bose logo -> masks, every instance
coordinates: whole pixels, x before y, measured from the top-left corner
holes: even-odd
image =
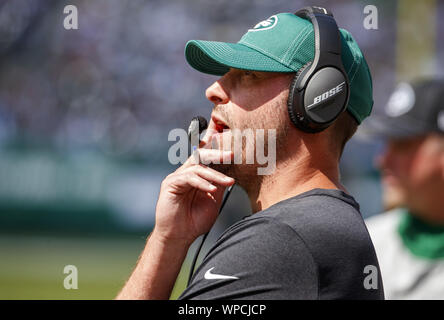
[[[346,82],[343,82],[341,83],[335,87],[325,92],[320,95],[315,97],[313,102],[311,105],[307,106],[307,109],[311,109],[312,108],[316,105],[330,98],[343,91],[343,87],[345,83]]]

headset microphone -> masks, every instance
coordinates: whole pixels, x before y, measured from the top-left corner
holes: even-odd
[[[202,133],[208,127],[208,123],[206,119],[202,116],[197,116],[192,119],[188,130],[188,134],[190,134],[190,131],[193,130],[198,127],[199,131],[199,133]]]
[[[203,131],[207,129],[208,125],[207,120],[201,116],[197,116],[192,119],[188,129],[188,137],[191,144],[191,150],[192,154],[199,146],[200,140],[200,135]],[[191,282],[192,276],[194,272],[196,262],[202,247],[208,235],[211,230],[204,235],[200,244],[194,256],[190,269],[189,277],[187,286],[189,286]],[[219,210],[219,214],[220,214],[234,186],[234,184],[228,188],[226,193],[224,197]]]
[[[208,124],[207,120],[203,117],[201,116],[197,116],[192,119],[188,129],[188,137],[191,144],[192,152],[199,147],[200,139],[200,135],[203,131],[207,129],[208,125]]]

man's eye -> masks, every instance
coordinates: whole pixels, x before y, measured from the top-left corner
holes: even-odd
[[[255,76],[255,73],[252,71],[248,70],[244,70],[244,75],[247,76]]]

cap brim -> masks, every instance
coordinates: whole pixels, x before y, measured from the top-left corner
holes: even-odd
[[[400,138],[404,138],[421,135],[431,131],[428,126],[415,119],[401,118],[390,118],[385,116],[373,115],[358,128],[357,136],[364,139],[375,138],[385,139]]]
[[[186,60],[193,68],[201,72],[213,75],[223,75],[232,68],[247,70],[270,72],[296,72],[296,71],[265,55],[247,46],[236,43],[229,43],[212,41],[192,40],[186,44],[185,51]]]

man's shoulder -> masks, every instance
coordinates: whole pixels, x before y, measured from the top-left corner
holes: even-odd
[[[282,237],[292,238],[295,237],[299,238],[299,236],[295,230],[288,224],[284,221],[273,216],[259,215],[254,214],[246,217],[226,229],[224,233],[220,236],[218,241],[225,241],[228,239],[233,239],[251,237],[258,234],[262,235],[257,239],[262,242],[266,237],[268,239],[267,243],[271,244],[275,239],[279,238],[279,241],[282,241]]]
[[[288,237],[297,237],[300,242],[304,244],[317,263],[330,265],[336,263],[326,258],[331,257],[342,257],[342,260],[351,259],[361,256],[373,257],[374,249],[369,235],[359,210],[359,206],[352,197],[347,195],[341,191],[324,190],[317,192],[312,192],[299,197],[298,196],[288,199],[246,218],[240,223],[227,230],[227,237],[241,238],[255,232],[275,234],[284,234]],[[273,242],[276,237],[268,237],[268,241]]]
[[[252,237],[262,252],[270,252],[281,251],[285,248],[292,247],[298,247],[294,261],[301,261],[300,257],[304,256],[305,260],[309,259],[311,267],[319,271],[318,284],[323,290],[322,298],[330,299],[359,297],[366,298],[377,298],[383,296],[381,292],[368,292],[362,288],[364,266],[371,265],[378,266],[376,256],[371,240],[357,206],[350,199],[341,195],[316,193],[301,197],[294,197],[248,217],[228,230],[220,243],[222,247],[234,244],[240,249],[253,250],[252,242],[248,243],[248,248],[240,248],[243,240]],[[267,265],[267,268],[274,268],[277,266]],[[291,249],[281,258],[291,253]]]
[[[298,197],[294,197],[283,201],[257,214],[259,216],[273,218],[278,221],[289,226],[304,238],[308,235],[312,236],[317,235],[321,237],[323,241],[330,241],[331,237],[337,239],[343,236],[350,237],[350,234],[366,232],[363,220],[359,210],[359,206],[352,197],[339,190],[320,190]]]
[[[233,225],[225,231],[224,235],[234,235],[232,234],[255,232],[258,228],[262,231],[274,231],[279,232],[283,229],[292,230],[292,235],[304,239],[306,234],[321,236],[323,241],[330,241],[331,236],[337,239],[344,235],[348,237],[350,233],[366,231],[362,217],[359,211],[359,206],[352,197],[339,190],[331,190],[315,189],[300,195],[279,202],[262,211],[256,213],[246,217]]]

